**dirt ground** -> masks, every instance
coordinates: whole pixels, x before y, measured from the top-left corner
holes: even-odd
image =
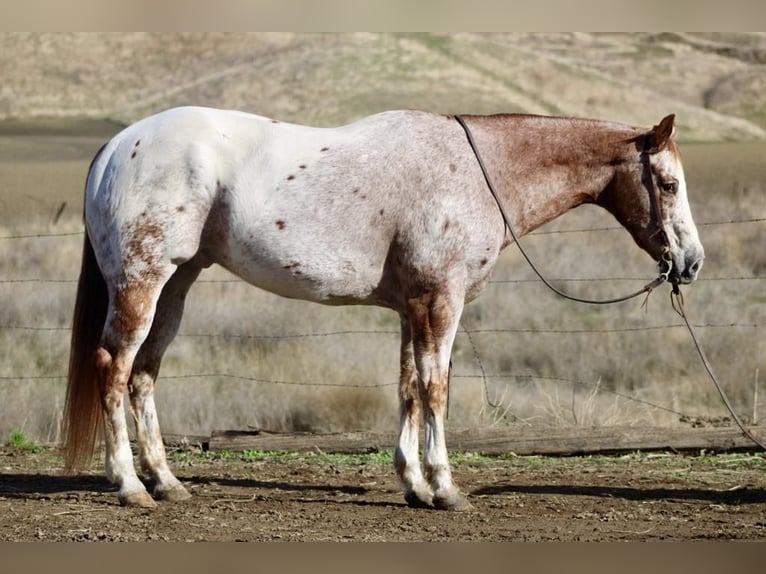
[[[391,465],[359,459],[348,461],[318,456],[278,460],[211,459],[197,455],[173,462],[174,470],[194,495],[190,502],[160,504],[156,510],[122,508],[98,463],[88,473],[74,477],[62,476],[61,463],[52,450],[34,454],[20,449],[1,448],[0,453],[0,541],[530,541],[701,540],[766,540],[766,458],[746,454],[692,457],[669,454],[566,458],[518,457],[507,459],[465,458],[454,464],[454,476],[473,504],[473,510],[459,513],[411,509],[404,504]]]

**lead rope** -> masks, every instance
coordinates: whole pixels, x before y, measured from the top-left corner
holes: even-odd
[[[661,264],[665,264],[667,268],[661,270],[659,277],[639,290],[626,296],[603,300],[595,300],[573,296],[563,292],[551,284],[536,267],[522,247],[514,231],[509,218],[491,180],[474,140],[471,132],[461,116],[456,115],[455,119],[464,130],[470,146],[476,158],[488,187],[499,208],[505,225],[522,255],[535,273],[547,287],[560,296],[573,301],[591,304],[607,304],[625,301],[645,293],[649,296],[653,289],[660,285],[668,279],[672,265],[672,261],[667,244],[663,250]],[[707,372],[714,384],[727,409],[744,436],[766,452],[766,446],[756,438],[744,425],[734,411],[711,366],[691,324],[686,313],[681,292],[677,283],[674,283],[671,295],[671,303],[673,308],[683,319],[689,331],[699,355]],[[656,203],[656,199],[650,191],[650,199],[656,212],[655,216],[659,218],[659,207]],[[660,219],[658,223],[660,230],[665,233]]]
[[[693,340],[694,344],[707,373],[713,382],[726,407],[732,418],[743,434],[746,437],[766,452],[766,445],[757,439],[744,425],[733,409],[728,398],[718,380],[699,340],[685,309],[683,296],[677,284],[673,286],[671,297],[671,303],[674,310],[683,320]]]

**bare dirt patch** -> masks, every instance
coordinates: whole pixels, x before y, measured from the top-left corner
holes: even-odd
[[[194,456],[174,462],[179,477],[194,495],[185,503],[161,503],[156,511],[119,507],[114,490],[95,464],[91,473],[75,477],[62,476],[60,461],[51,450],[39,454],[5,448],[0,453],[0,540],[7,541],[271,541],[502,541],[509,540],[540,541],[690,540],[715,539],[760,540],[766,538],[766,482],[763,457],[745,454],[695,457],[672,455],[562,458],[518,457],[504,460],[469,457],[454,464],[455,478],[469,496],[474,510],[462,513],[410,509],[404,503],[390,465],[363,459],[339,462],[332,457],[315,456],[273,460],[211,459]]]

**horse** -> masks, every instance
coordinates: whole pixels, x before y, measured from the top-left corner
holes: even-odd
[[[85,185],[84,212],[85,237],[73,319],[67,390],[62,427],[62,448],[65,470],[72,474],[89,462],[98,440],[105,441],[105,476],[118,486],[117,499],[124,506],[154,507],[159,501],[182,501],[191,495],[168,467],[153,395],[162,357],[178,330],[188,290],[203,269],[216,263],[253,285],[279,295],[330,305],[375,305],[394,310],[400,317],[401,334],[398,437],[394,450],[394,467],[408,506],[453,510],[471,508],[467,497],[452,480],[444,426],[451,349],[464,305],[476,298],[487,283],[501,251],[514,241],[456,116],[412,110],[385,111],[333,129],[304,126],[238,111],[184,106],[163,111],[128,126],[103,146],[90,165]],[[690,210],[672,114],[648,130],[603,120],[512,114],[460,116],[472,134],[502,203],[519,238],[580,204],[594,204],[607,209],[661,268],[674,284],[694,281],[705,257]],[[123,401],[126,389],[135,424],[140,469],[155,482],[151,496],[134,467]],[[424,428],[423,458],[419,453],[420,423]]]

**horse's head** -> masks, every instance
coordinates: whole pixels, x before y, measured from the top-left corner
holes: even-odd
[[[661,271],[669,271],[667,278],[674,283],[690,283],[696,279],[704,259],[704,251],[688,203],[685,179],[678,148],[673,140],[674,128],[674,115],[669,115],[662,120],[658,126],[634,139],[629,157],[618,163],[613,179],[601,195],[598,202],[610,211],[631,234],[638,245],[660,263]]]

